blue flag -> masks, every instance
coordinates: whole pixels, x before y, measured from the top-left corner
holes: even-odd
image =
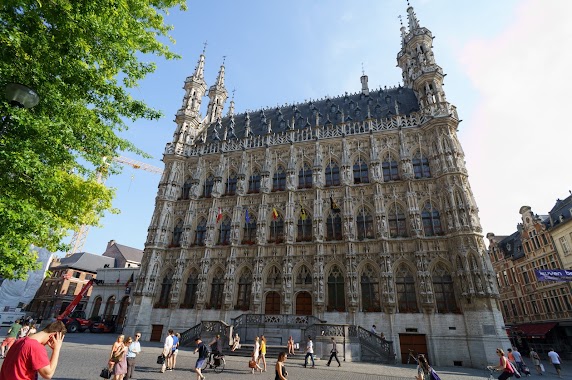
[[[250,219],[248,211],[248,209],[246,209],[245,215],[245,219],[246,223],[250,223]]]

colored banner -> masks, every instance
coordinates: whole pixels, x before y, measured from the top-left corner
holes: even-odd
[[[538,281],[556,281],[565,282],[572,281],[572,270],[563,270],[557,269],[553,270],[547,269],[542,269],[534,271]]]

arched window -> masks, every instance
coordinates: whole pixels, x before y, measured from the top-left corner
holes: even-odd
[[[437,309],[437,313],[458,313],[459,311],[454,292],[454,287],[452,278],[450,274],[442,265],[438,265],[433,272],[432,276],[433,282],[433,287]]]
[[[197,245],[204,245],[205,243],[206,227],[206,219],[202,218],[201,218],[198,223],[195,233],[195,239],[194,244]]]
[[[396,161],[389,155],[388,156],[382,163],[383,178],[384,182],[394,181],[395,180],[399,180],[399,176],[398,165]]]
[[[298,220],[297,229],[297,242],[312,241],[312,220],[308,213],[305,209],[301,209],[300,216]]]
[[[326,168],[325,172],[326,182],[325,186],[328,187],[334,186],[338,186],[340,185],[340,181],[339,168],[335,162],[330,162]]]
[[[367,183],[369,183],[369,176],[367,163],[360,157],[359,157],[354,164],[353,167],[354,184]]]
[[[356,220],[357,224],[357,231],[359,240],[368,239],[373,239],[374,237],[373,224],[373,220],[371,214],[364,209],[366,208],[362,208],[359,213]]]
[[[306,163],[305,162],[302,168],[301,168],[299,172],[298,183],[298,187],[299,189],[310,188],[312,187],[312,170],[310,166]]]
[[[192,180],[193,179],[189,178],[185,181],[183,188],[182,199],[184,200],[188,200],[190,196],[190,190],[192,186]]]
[[[208,198],[210,198],[211,197],[214,184],[214,177],[211,175],[213,174],[208,174],[203,187],[203,197]]]
[[[92,318],[95,317],[99,316],[99,314],[102,302],[102,298],[101,296],[97,296],[95,299],[94,304],[91,315]]]
[[[311,285],[312,283],[312,276],[310,271],[306,265],[302,265],[300,268],[296,277],[296,284],[301,285]]]
[[[402,266],[397,272],[395,277],[397,297],[398,309],[399,313],[415,313],[419,312],[415,288],[415,280],[408,268]]]
[[[235,309],[244,311],[249,310],[250,306],[250,302],[252,291],[252,274],[249,269],[245,268],[241,273],[238,282],[238,286],[237,303]]]
[[[433,208],[431,204],[427,203],[424,208],[421,214],[422,218],[423,227],[425,236],[432,236],[441,235],[442,231],[440,217],[439,212]]]
[[[103,316],[105,317],[103,318],[107,318],[112,316],[114,312],[115,302],[116,304],[116,299],[115,295],[109,297],[106,303],[106,305]]]
[[[419,154],[415,155],[412,161],[414,173],[414,175],[416,179],[423,178],[431,178],[429,163],[428,159],[424,157],[421,153],[417,153]]]
[[[183,302],[181,305],[181,308],[194,308],[196,303],[197,294],[196,294],[198,286],[198,274],[197,270],[193,269],[190,273],[187,279],[185,286],[185,294]]]
[[[377,312],[381,311],[379,296],[379,282],[378,277],[375,272],[373,268],[370,264],[367,264],[364,269],[361,276],[361,281],[362,311],[367,312]]]
[[[224,275],[222,270],[218,269],[213,278],[211,285],[210,303],[206,308],[221,309],[223,300],[224,288]]]
[[[271,287],[275,287],[280,285],[282,283],[281,279],[282,277],[281,272],[278,267],[274,266],[273,265],[268,273],[266,280],[266,285]]]
[[[277,168],[273,178],[273,191],[281,191],[285,190],[286,184],[286,174],[283,167],[280,164]]]
[[[227,245],[230,243],[231,227],[231,221],[229,217],[225,217],[219,229],[219,237],[218,244],[221,245]]]
[[[248,193],[259,193],[260,191],[260,187],[261,177],[258,171],[256,169],[249,178],[248,191]]]
[[[328,217],[327,222],[326,241],[337,241],[342,240],[342,225],[341,218],[339,213],[331,213]]]
[[[281,215],[280,215],[275,219],[271,221],[270,227],[269,242],[279,243],[283,242],[284,238],[284,223],[283,219]]]
[[[328,277],[328,298],[327,311],[345,311],[345,299],[344,278],[343,274],[336,264],[331,270]]]
[[[390,209],[388,221],[389,221],[390,237],[407,237],[406,219],[404,214],[401,208],[397,205],[396,205]]]
[[[256,242],[256,238],[257,226],[256,220],[246,209],[244,230],[242,244],[253,244]]]
[[[182,234],[183,232],[183,220],[179,220],[174,229],[173,233],[173,237],[171,245],[174,247],[176,247],[180,246]]]
[[[226,184],[225,195],[236,195],[237,178],[236,174],[233,172],[231,172],[228,177],[227,180]]]
[[[161,285],[161,289],[158,301],[155,306],[155,308],[168,308],[172,286],[172,273],[167,273],[163,278]]]

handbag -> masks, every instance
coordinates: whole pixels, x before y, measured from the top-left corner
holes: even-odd
[[[250,360],[248,364],[249,364],[249,368],[256,368],[256,361],[252,360]]]
[[[157,357],[157,364],[160,364],[161,365],[165,363],[165,356],[162,354]]]
[[[436,371],[435,372],[433,368],[431,368],[430,372],[430,376],[431,380],[441,380]]]
[[[112,375],[112,372],[106,367],[101,370],[100,377],[104,378],[105,379],[110,379]]]
[[[541,372],[545,372],[545,369],[543,364],[541,362],[540,365],[539,364],[541,371]]]

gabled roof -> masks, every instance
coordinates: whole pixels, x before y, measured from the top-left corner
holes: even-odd
[[[96,273],[98,268],[103,268],[107,264],[113,267],[114,263],[114,258],[106,257],[85,252],[77,252],[67,257],[61,258],[56,266],[58,269],[71,268],[91,272]]]
[[[367,95],[361,92],[334,97],[328,97],[323,99],[273,108],[268,108],[225,117],[221,120],[210,125],[207,130],[207,142],[224,139],[225,128],[227,132],[227,139],[239,139],[245,137],[245,130],[248,120],[250,127],[250,135],[266,135],[271,128],[271,133],[281,133],[291,129],[295,130],[316,126],[316,117],[318,116],[320,125],[333,125],[343,122],[362,122],[369,118],[376,119],[384,119],[389,118],[397,114],[408,115],[419,110],[419,103],[412,88],[400,87],[370,91]]]
[[[115,245],[126,260],[129,261],[134,262],[141,263],[143,256],[143,250],[138,249],[131,247],[115,243]]]
[[[521,235],[521,231],[517,231],[510,235],[506,237],[497,243],[499,247],[503,253],[505,258],[511,258],[514,260],[519,258],[524,257],[524,250],[522,244]]]

